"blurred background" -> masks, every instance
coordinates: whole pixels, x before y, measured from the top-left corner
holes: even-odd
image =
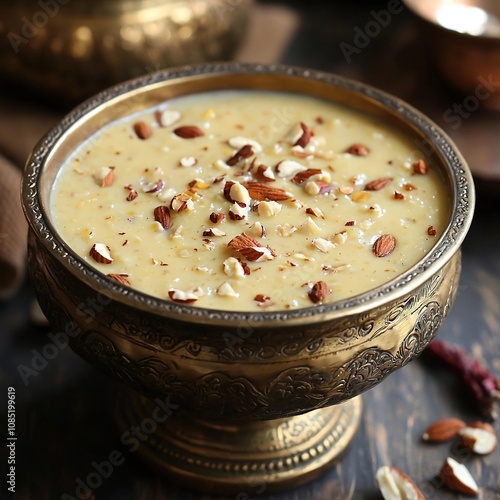
[[[64,493],[75,495],[77,480],[92,471],[91,461],[102,459],[119,445],[114,434],[113,399],[117,386],[64,348],[55,359],[24,380],[19,366],[31,367],[34,357],[46,345],[50,331],[37,311],[29,279],[25,277],[26,228],[19,201],[20,171],[35,143],[74,106],[112,84],[166,67],[218,60],[289,64],[337,73],[372,85],[400,97],[431,117],[457,144],[473,171],[479,195],[475,222],[464,246],[463,274],[457,303],[439,336],[460,343],[498,374],[500,370],[500,91],[500,5],[498,1],[359,0],[355,2],[323,2],[316,0],[108,0],[95,2],[84,0],[22,0],[0,3],[0,326],[0,377],[2,389],[14,385],[18,400],[18,490],[14,498],[61,498]],[[398,461],[428,488],[429,498],[453,498],[452,494],[433,488],[428,461],[444,459],[444,448],[423,449],[415,437],[420,429],[439,416],[478,417],[452,376],[416,361],[364,396],[365,414],[362,427],[345,458],[328,475],[298,490],[275,495],[250,487],[236,499],[378,499],[373,471],[382,464]],[[181,490],[151,472],[133,455],[92,493],[99,499],[178,499],[215,498]],[[497,456],[471,465],[484,489],[482,498],[499,500],[498,478],[500,462]],[[7,413],[3,402],[0,415]]]

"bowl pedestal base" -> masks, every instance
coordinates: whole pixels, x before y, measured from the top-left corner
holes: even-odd
[[[177,482],[191,489],[201,489],[206,492],[259,494],[279,489],[296,487],[316,478],[343,453],[355,435],[361,416],[361,398],[357,397],[339,405],[316,410],[297,416],[272,420],[245,423],[215,422],[194,418],[158,399],[153,401],[134,393],[121,401],[117,417],[122,434],[137,451],[145,461]]]

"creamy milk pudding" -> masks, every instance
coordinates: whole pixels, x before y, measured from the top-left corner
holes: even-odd
[[[178,98],[107,125],[78,148],[61,169],[53,189],[51,210],[56,228],[68,245],[92,266],[119,283],[163,299],[223,310],[277,310],[301,308],[354,296],[392,280],[423,258],[441,235],[447,222],[449,202],[437,169],[418,152],[412,140],[383,123],[343,107],[311,97],[266,91],[222,91]]]

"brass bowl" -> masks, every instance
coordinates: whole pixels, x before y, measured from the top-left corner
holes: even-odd
[[[409,9],[420,18],[425,27],[425,36],[432,40],[432,53],[438,69],[446,80],[464,95],[464,113],[477,110],[480,105],[486,108],[500,109],[500,3],[495,0],[476,0],[472,1],[458,0],[403,0]]]
[[[226,60],[231,58],[245,35],[252,0],[223,1],[219,0],[113,0],[92,1],[82,0],[45,0],[37,2],[19,0],[9,5],[0,6],[0,59],[2,63],[1,77],[24,85],[63,105],[78,102],[116,83],[167,67],[210,61]]]
[[[460,271],[460,245],[471,223],[474,203],[473,181],[464,160],[446,135],[426,117],[398,99],[363,84],[326,73],[290,67],[223,63],[162,71],[113,87],[77,107],[38,144],[27,164],[23,182],[23,204],[30,224],[29,269],[42,308],[54,329],[69,337],[73,349],[86,360],[136,390],[118,413],[123,430],[147,421],[168,403],[174,409],[166,424],[157,423],[157,433],[147,435],[139,450],[153,465],[191,486],[239,492],[250,482],[264,484],[270,488],[297,485],[314,477],[345,449],[356,429],[360,416],[360,399],[355,397],[419,355],[437,332],[455,298]],[[415,138],[415,150],[431,156],[441,170],[444,194],[450,199],[447,230],[424,259],[396,279],[359,296],[330,304],[289,311],[233,312],[205,309],[163,300],[123,287],[89,266],[70,249],[53,228],[49,209],[52,184],[64,159],[84,140],[110,121],[181,95],[218,89],[243,89],[290,91],[341,103],[394,125]]]

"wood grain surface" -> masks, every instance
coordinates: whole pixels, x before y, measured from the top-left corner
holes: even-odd
[[[16,494],[9,494],[5,481],[0,486],[0,497],[26,500],[75,498],[79,480],[86,481],[96,466],[118,449],[125,459],[94,490],[94,498],[106,500],[214,500],[219,497],[240,500],[378,500],[382,498],[376,486],[375,472],[381,465],[394,465],[408,473],[421,488],[427,499],[446,500],[462,498],[442,487],[436,477],[444,458],[453,456],[466,464],[480,487],[479,499],[500,500],[500,450],[484,458],[466,455],[451,443],[433,445],[422,443],[421,432],[434,420],[445,417],[458,417],[470,422],[480,417],[474,403],[455,376],[421,358],[396,372],[363,396],[364,410],[361,427],[347,452],[329,472],[313,482],[295,490],[269,494],[264,486],[250,487],[236,495],[225,497],[209,496],[179,488],[146,467],[136,456],[122,447],[114,421],[115,401],[121,386],[97,371],[66,348],[59,349],[46,366],[38,365],[35,373],[23,381],[19,371],[21,366],[30,366],[34,358],[50,341],[50,330],[38,327],[31,320],[33,293],[28,281],[13,299],[0,303],[0,375],[2,431],[4,437],[7,387],[14,387],[16,392]],[[301,16],[301,23],[283,58],[283,62],[333,71],[375,84],[399,95],[438,118],[456,97],[433,72],[415,45],[416,27],[408,13],[402,12],[348,65],[338,45],[343,40],[351,40],[355,26],[363,27],[370,19],[370,10],[384,8],[385,2],[359,2],[343,9],[327,3],[288,2]],[[487,192],[478,191],[478,212],[463,247],[462,274],[456,302],[439,333],[440,338],[463,345],[500,377],[500,193],[489,185]],[[500,162],[499,157],[489,153],[489,137],[463,129],[454,132],[467,147],[466,156]],[[5,479],[7,451],[3,443],[0,454],[0,469]],[[500,116],[487,115],[499,141]],[[425,67],[426,75],[415,73]],[[499,422],[494,427],[500,437]]]

